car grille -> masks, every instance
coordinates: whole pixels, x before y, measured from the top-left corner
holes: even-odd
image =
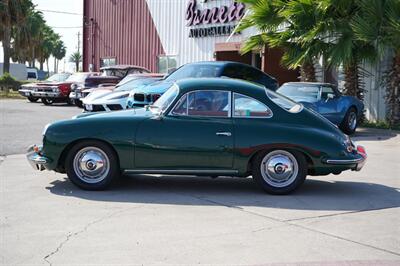
[[[101,105],[92,105],[92,110],[89,112],[95,112],[106,111],[104,107]],[[88,110],[86,105],[84,105],[84,109],[87,111],[90,111]]]
[[[111,110],[121,110],[122,108],[122,106],[118,104],[110,104],[106,106]]]
[[[135,102],[143,102],[152,103],[156,101],[161,95],[159,94],[149,94],[139,93],[135,93],[133,97]]]

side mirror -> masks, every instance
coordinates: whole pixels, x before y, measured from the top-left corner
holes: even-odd
[[[326,102],[330,100],[328,99],[334,99],[335,97],[335,95],[331,93],[328,93],[327,95]]]

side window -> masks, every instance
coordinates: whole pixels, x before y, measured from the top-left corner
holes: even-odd
[[[267,106],[260,102],[259,101],[247,96],[235,93],[234,93],[233,99],[234,97],[234,117],[249,117],[268,118],[272,117],[272,112]]]
[[[228,117],[230,108],[229,98],[230,92],[224,91],[195,91],[188,94],[188,116],[200,116],[223,117]]]
[[[176,115],[201,116],[218,117],[229,117],[230,108],[230,104],[229,99],[230,92],[224,91],[219,91],[206,90],[202,91],[196,91],[190,92],[184,95],[177,103],[171,114]]]
[[[226,66],[222,74],[222,76],[231,77],[229,78],[243,79],[243,75],[241,69],[238,65],[230,65]]]
[[[321,89],[321,99],[326,99],[328,98],[328,94],[332,94],[335,95],[335,93],[332,87],[324,86],[322,86]]]
[[[176,115],[181,115],[179,116],[186,115],[187,115],[188,111],[187,104],[188,94],[183,95],[181,98],[176,104],[174,108],[171,112],[171,114]]]

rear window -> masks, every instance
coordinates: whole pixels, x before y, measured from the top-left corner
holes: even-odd
[[[266,88],[266,93],[269,98],[276,104],[287,111],[293,113],[297,113],[301,111],[302,109],[302,105],[296,102],[295,102],[288,98],[280,94],[267,89]]]

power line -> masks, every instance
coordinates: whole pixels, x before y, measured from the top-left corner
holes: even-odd
[[[44,12],[56,13],[65,14],[72,15],[76,15],[83,16],[83,14],[71,12],[60,11],[54,10],[38,9],[36,9],[36,10]]]

